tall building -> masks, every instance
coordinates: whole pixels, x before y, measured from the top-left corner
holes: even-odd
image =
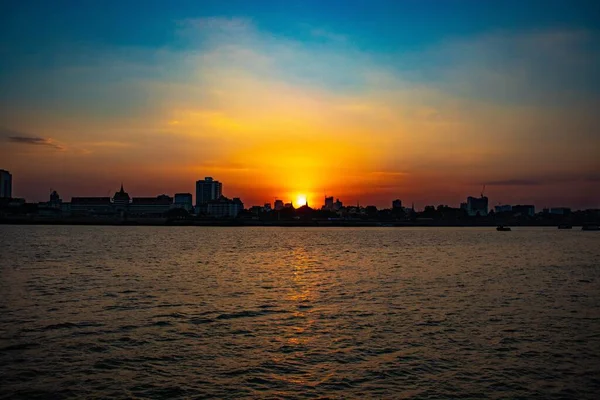
[[[392,201],[392,208],[395,209],[401,209],[402,207],[402,201],[400,199],[396,199]]]
[[[212,177],[207,177],[203,180],[196,181],[196,206],[198,207],[209,202],[209,201],[219,199],[222,195],[222,185],[219,181],[215,181]]]
[[[0,170],[0,198],[12,198],[12,176],[8,171],[1,169]]]
[[[328,210],[333,210],[334,204],[334,200],[333,196],[329,197],[325,197],[325,199],[323,209]]]
[[[484,196],[478,198],[469,196],[467,199],[467,205],[466,209],[469,216],[488,216],[488,198]],[[462,204],[461,207],[462,209]]]

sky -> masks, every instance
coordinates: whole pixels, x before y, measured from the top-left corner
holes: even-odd
[[[122,182],[132,197],[195,191],[195,181],[210,176],[222,182],[225,196],[242,198],[246,206],[307,198],[311,206],[323,205],[323,195],[339,197],[344,203],[390,207],[392,199],[400,198],[406,205],[448,204],[455,207],[469,195],[478,196],[484,188],[491,204],[534,204],[538,207],[600,208],[600,1],[353,0],[161,1],[4,1],[0,5],[0,167],[13,173],[13,195],[32,201],[46,201],[52,188],[68,201],[73,196],[107,196],[118,190]]]

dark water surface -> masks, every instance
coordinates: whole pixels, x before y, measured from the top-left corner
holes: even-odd
[[[0,226],[0,398],[334,398],[596,398],[600,392],[600,233],[537,228],[517,228],[510,232],[497,232],[492,228],[399,228],[213,228]]]

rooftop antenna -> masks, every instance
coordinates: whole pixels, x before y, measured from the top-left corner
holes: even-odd
[[[486,185],[484,184],[482,189],[481,196],[483,199],[485,190]]]

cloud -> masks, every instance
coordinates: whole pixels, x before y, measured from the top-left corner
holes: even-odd
[[[45,138],[25,136],[11,136],[7,138],[10,142],[24,144],[33,145],[46,146],[54,148],[60,150],[64,150],[64,147],[56,143],[50,138]]]
[[[42,146],[50,147],[56,149],[60,150],[64,150],[65,148],[50,138],[46,138],[31,136],[10,130],[6,129],[0,129],[0,135],[5,137],[8,142],[27,145]]]

